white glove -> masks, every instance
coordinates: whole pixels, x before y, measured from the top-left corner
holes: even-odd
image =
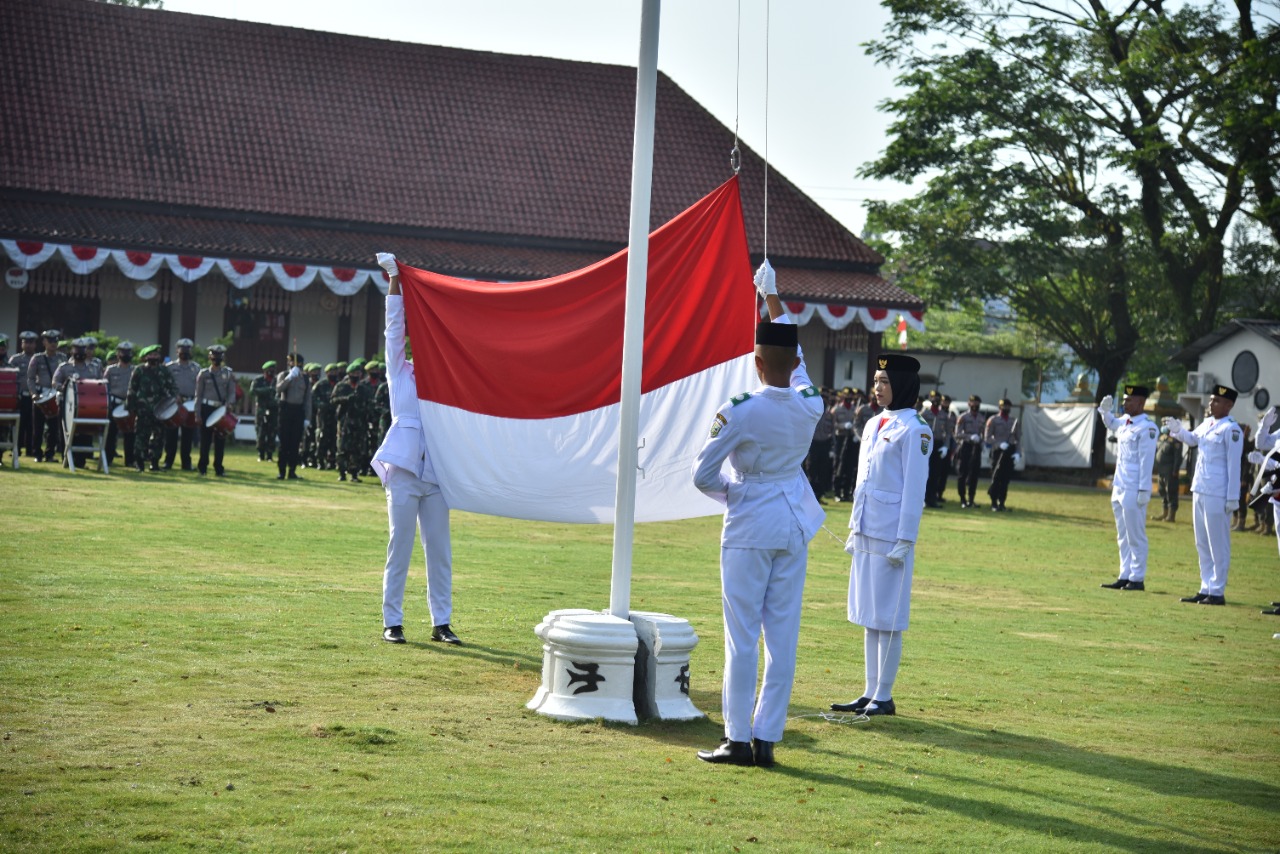
[[[938,455],[941,457],[945,457],[947,450],[946,446],[939,446],[938,451]]]
[[[753,280],[756,287],[757,291],[762,298],[771,295],[777,295],[776,279],[776,275],[774,270],[766,258],[762,263],[755,273]]]
[[[1141,507],[1145,507],[1150,501],[1151,497],[1151,493],[1146,491],[1140,491],[1137,495],[1137,504]]]
[[[1260,425],[1260,430],[1269,432],[1271,427],[1277,421],[1277,411],[1275,406],[1271,406],[1263,416]]]
[[[1264,472],[1270,472],[1280,468],[1280,461],[1273,457],[1265,459]]]
[[[999,445],[999,449],[1003,451],[1003,450],[1007,450],[1009,446],[1007,442],[1001,442]]]
[[[1114,400],[1113,395],[1106,395],[1100,402],[1097,408],[1097,410],[1101,413],[1111,414],[1113,408]]]
[[[1012,458],[1015,465],[1019,463],[1021,459],[1021,452],[1015,452]]]
[[[1226,501],[1226,510],[1228,513],[1232,513],[1236,512],[1239,508],[1239,501],[1238,500],[1234,501]]]
[[[1180,420],[1172,416],[1166,416],[1163,420],[1163,425],[1169,429],[1171,436],[1176,438],[1183,430],[1183,426]]]
[[[841,428],[845,430],[851,430],[853,426],[853,421],[846,421],[841,423]]]
[[[310,424],[310,423],[309,419],[304,419],[303,426],[304,424],[304,430],[309,428]]]
[[[389,253],[380,252],[376,254],[377,262],[386,272],[390,276],[398,276],[398,267],[396,259],[394,255]]]
[[[887,553],[886,557],[891,566],[898,567],[902,567],[911,550],[913,544],[905,540],[898,540],[895,546]]]
[[[1247,455],[1246,458],[1249,463],[1257,465],[1263,463],[1264,456],[1260,451],[1254,450]]]
[[[300,368],[296,365],[291,368],[288,375],[290,379],[297,379],[300,375]]]
[[[977,442],[981,441],[981,435],[976,433],[969,435],[969,441],[973,442]]]

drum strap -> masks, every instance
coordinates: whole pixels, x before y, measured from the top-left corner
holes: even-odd
[[[222,370],[220,370],[215,374],[211,374],[210,380],[211,379],[215,390],[218,394],[218,398],[222,405],[226,406],[226,399],[224,393],[222,392],[219,380],[224,375]]]

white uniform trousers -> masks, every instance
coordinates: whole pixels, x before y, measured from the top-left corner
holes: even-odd
[[[1201,579],[1200,594],[1224,596],[1230,559],[1230,533],[1231,513],[1226,510],[1226,502],[1224,498],[1193,493],[1193,526]]]
[[[807,559],[807,545],[798,529],[792,533],[792,547],[784,549],[721,548],[721,570],[726,661],[722,692],[722,710],[727,738],[744,743],[754,738],[775,743],[782,740],[793,684]],[[765,654],[764,675],[757,700],[756,690],[760,637],[763,632]]]
[[[1116,524],[1120,561],[1119,580],[1144,582],[1148,555],[1148,539],[1145,527],[1147,503],[1138,504],[1137,495],[1125,494],[1119,499],[1113,498],[1111,503]]]
[[[410,472],[392,464],[388,470],[386,489],[390,532],[383,584],[383,612],[384,626],[403,625],[403,600],[410,560],[412,556],[416,528],[420,530],[426,561],[427,593],[433,626],[450,623],[451,617],[451,547],[449,523],[449,510],[438,484],[422,480]]]

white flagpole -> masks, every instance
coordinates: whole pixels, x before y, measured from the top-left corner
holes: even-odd
[[[651,193],[660,0],[643,0],[637,78],[626,301],[622,366],[617,489],[615,503],[615,525],[609,614],[625,620],[629,618],[638,451],[638,424],[643,355],[643,340]]]

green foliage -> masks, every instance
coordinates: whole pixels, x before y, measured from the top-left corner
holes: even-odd
[[[1274,849],[1277,805],[1275,707],[1280,678],[1272,635],[1280,619],[1257,613],[1275,595],[1275,540],[1237,533],[1225,609],[1179,604],[1199,584],[1189,521],[1152,525],[1147,593],[1099,590],[1114,575],[1115,545],[1107,490],[1013,484],[1009,515],[957,510],[954,501],[923,519],[895,717],[842,726],[817,715],[862,693],[862,633],[845,616],[849,556],[826,532],[811,544],[791,719],[774,770],[707,766],[693,756],[719,739],[723,654],[717,517],[636,527],[631,607],[686,617],[701,638],[691,657],[691,698],[710,720],[629,725],[549,720],[524,708],[541,681],[542,650],[532,628],[550,609],[606,607],[612,527],[544,524],[453,513],[454,623],[465,646],[432,644],[418,551],[405,604],[407,645],[381,643],[381,582],[386,543],[385,498],[376,484],[339,483],[330,472],[283,483],[247,449],[231,450],[226,480],[188,474],[71,473],[32,464],[1,472],[21,550],[7,552],[0,596],[0,713],[3,729],[0,847],[7,852],[66,851],[762,851],[1250,851]],[[826,525],[840,532],[848,509],[831,507]]]

